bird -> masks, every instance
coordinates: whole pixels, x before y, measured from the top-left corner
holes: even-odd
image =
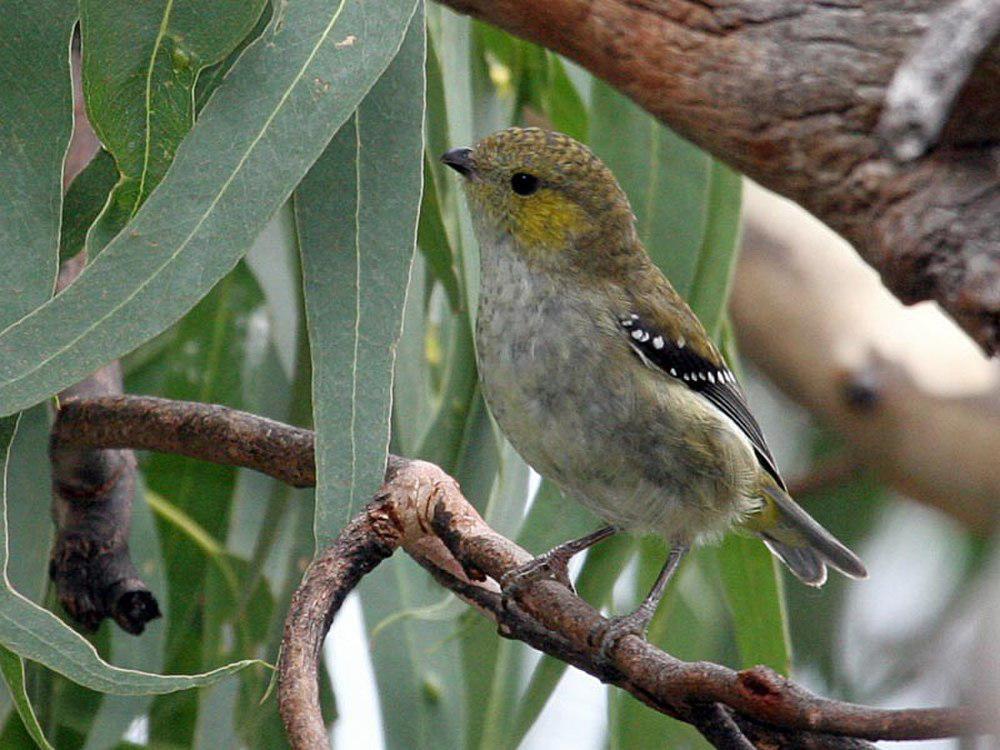
[[[627,633],[644,637],[655,610],[682,558],[695,545],[713,542],[735,526],[755,535],[806,585],[822,586],[829,566],[852,578],[868,577],[863,562],[792,500],[740,383],[697,317],[645,251],[628,198],[611,171],[587,146],[564,134],[534,127],[511,127],[487,136],[473,146],[450,149],[440,159],[460,175],[480,253],[480,289],[475,331],[477,365],[484,399],[499,428],[528,464],[607,524],[592,533],[557,546],[507,574],[500,583],[505,595],[541,577],[565,581],[569,558],[617,532],[661,535],[669,545],[668,557],[648,595],[632,613],[612,618],[599,640],[605,650]]]

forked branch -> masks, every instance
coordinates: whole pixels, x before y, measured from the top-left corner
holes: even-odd
[[[526,587],[508,607],[494,581],[530,558],[530,554],[486,525],[451,477],[430,463],[390,457],[384,486],[372,501],[310,565],[289,609],[280,661],[279,705],[293,748],[326,747],[327,737],[319,706],[317,675],[322,642],[342,601],[374,567],[401,546],[441,583],[496,622],[501,636],[517,639],[625,690],[654,709],[697,727],[717,747],[867,748],[876,739],[924,739],[972,733],[980,723],[970,710],[960,708],[887,710],[822,699],[765,667],[736,671],[714,663],[680,661],[635,636],[624,637],[603,657],[592,639],[607,623],[600,613],[556,581],[543,581]],[[95,448],[142,448],[168,451],[215,462],[250,467],[303,486],[315,480],[312,433],[224,407],[120,395],[112,398],[80,399],[64,404],[52,434],[62,445]]]

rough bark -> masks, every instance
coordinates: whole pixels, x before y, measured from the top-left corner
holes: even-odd
[[[1000,346],[1000,133],[1000,47],[993,41],[960,91],[936,149],[922,158],[902,164],[889,157],[877,128],[888,88],[901,61],[920,44],[924,30],[937,24],[938,0],[569,0],[444,0],[445,4],[560,52],[617,87],[676,131],[769,188],[801,204],[850,241],[903,303],[935,298],[986,352],[995,354]]]

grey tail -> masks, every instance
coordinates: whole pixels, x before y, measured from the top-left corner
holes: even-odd
[[[785,563],[795,576],[808,585],[821,586],[827,578],[827,565],[856,580],[868,577],[867,569],[859,558],[809,515],[783,491],[776,487],[768,487],[763,490],[777,510],[778,523],[757,531],[769,549]]]

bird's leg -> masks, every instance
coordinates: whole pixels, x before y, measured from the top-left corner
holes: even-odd
[[[530,583],[547,578],[555,579],[572,591],[573,588],[568,576],[567,565],[572,557],[616,533],[617,529],[612,526],[606,526],[580,538],[566,542],[506,573],[499,582],[505,599],[509,600],[519,589]]]
[[[635,611],[627,615],[611,618],[605,627],[598,630],[590,637],[593,643],[599,644],[602,656],[606,656],[617,641],[626,635],[633,634],[645,639],[648,627],[669,582],[689,548],[685,545],[675,544],[671,549],[666,561],[649,593]]]

